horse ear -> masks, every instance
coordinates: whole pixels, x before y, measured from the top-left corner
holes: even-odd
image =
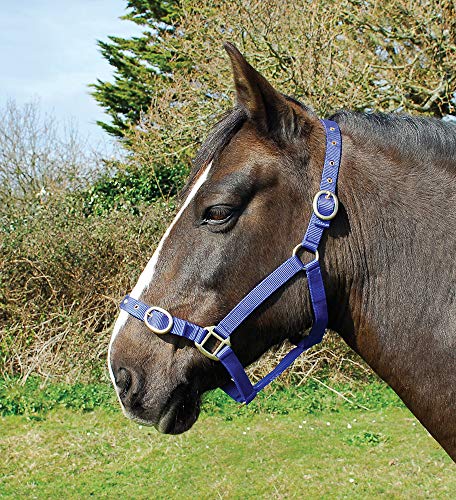
[[[307,113],[291,103],[284,96],[274,89],[270,83],[257,71],[250,65],[239,51],[233,44],[227,42],[223,45],[231,60],[238,104],[245,109],[249,118],[254,122],[261,132],[271,137],[280,143],[289,142],[301,135],[308,128],[309,124],[306,119]]]

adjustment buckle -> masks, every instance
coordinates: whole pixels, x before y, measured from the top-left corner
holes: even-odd
[[[168,333],[172,329],[173,325],[173,318],[169,312],[164,309],[157,306],[152,306],[145,312],[144,317],[144,322],[147,327],[154,333],[158,335],[162,335]],[[155,327],[151,325],[147,320],[152,317],[154,311],[160,312],[167,317],[168,321],[167,326],[161,329]]]
[[[229,338],[224,338],[215,332],[216,325],[204,327],[206,331],[207,329],[207,333],[201,342],[199,343],[195,341],[196,346],[200,352],[210,359],[217,361],[220,361],[218,357],[216,356],[225,345],[231,347]],[[213,337],[220,342],[217,346],[213,352],[211,352],[204,347],[205,343],[212,337]]]
[[[320,219],[324,221],[330,220],[334,218],[338,211],[339,206],[339,202],[336,194],[331,191],[327,190],[322,190],[317,192],[313,200],[313,210],[316,216]],[[333,198],[334,206],[332,211],[330,214],[326,215],[320,213],[318,207],[318,201],[321,195],[326,195],[326,199]]]

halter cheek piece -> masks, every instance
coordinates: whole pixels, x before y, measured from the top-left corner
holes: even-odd
[[[303,240],[294,249],[291,257],[278,267],[254,288],[215,326],[203,327],[173,316],[167,311],[156,306],[149,306],[127,295],[121,303],[120,308],[141,321],[153,332],[158,335],[168,333],[186,338],[194,342],[197,348],[208,358],[221,361],[232,378],[222,389],[236,401],[247,404],[255,398],[256,394],[284,371],[303,352],[322,340],[328,321],[326,297],[319,262],[318,247],[324,230],[328,228],[331,220],[336,216],[338,209],[338,200],[335,194],[342,150],[341,135],[337,123],[327,120],[322,120],[326,133],[326,150],[320,190],[313,199],[313,213]],[[252,385],[243,367],[230,345],[230,336],[256,308],[300,271],[305,271],[307,277],[314,319],[309,335],[303,338],[281,361],[276,368],[256,384]],[[315,259],[304,265],[298,255],[301,247],[315,254]]]

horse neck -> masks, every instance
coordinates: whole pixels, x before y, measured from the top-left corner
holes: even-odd
[[[329,296],[330,326],[338,332],[402,398],[424,424],[429,405],[446,406],[456,410],[456,396],[453,388],[449,405],[449,387],[456,387],[455,360],[456,345],[454,284],[456,273],[454,254],[456,250],[454,217],[449,208],[454,197],[451,188],[452,184],[435,165],[425,165],[421,168],[378,148],[371,144],[367,146],[348,136],[344,138],[344,152],[338,189],[343,208],[325,246],[325,263],[331,285]],[[429,399],[425,406],[420,400],[424,397]]]
[[[330,272],[336,281],[336,299],[348,302],[354,325],[358,330],[367,319],[383,331],[402,329],[405,335],[409,329],[428,328],[427,339],[439,322],[448,323],[448,317],[440,313],[453,304],[454,295],[451,291],[456,273],[454,254],[456,250],[456,222],[450,206],[456,201],[452,186],[454,181],[447,178],[449,173],[432,165],[417,165],[400,158],[392,158],[390,151],[384,151],[372,144],[366,147],[347,136],[344,140],[344,155],[338,190],[343,206],[340,220],[330,235],[325,253],[329,260]],[[435,302],[439,307],[427,307]]]

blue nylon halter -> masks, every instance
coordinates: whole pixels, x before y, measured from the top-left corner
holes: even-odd
[[[282,373],[303,352],[321,341],[325,332],[328,321],[326,297],[318,256],[318,247],[324,230],[328,228],[338,209],[338,200],[336,194],[337,181],[342,151],[342,141],[339,127],[334,121],[321,120],[326,132],[326,150],[320,190],[313,199],[313,212],[306,232],[302,241],[293,251],[293,255],[265,278],[242,299],[216,326],[203,327],[173,316],[168,312],[158,307],[150,306],[128,295],[121,301],[120,308],[141,321],[156,334],[170,333],[193,341],[198,349],[209,358],[220,361],[231,376],[231,381],[221,388],[236,401],[247,404],[255,398],[256,394]],[[229,339],[232,333],[270,296],[300,271],[305,271],[307,278],[314,318],[310,333],[299,342],[280,362],[272,371],[256,384],[252,385],[239,359],[231,348]],[[304,265],[297,254],[301,247],[315,254],[315,259]],[[206,342],[216,339],[218,345],[211,351]]]

